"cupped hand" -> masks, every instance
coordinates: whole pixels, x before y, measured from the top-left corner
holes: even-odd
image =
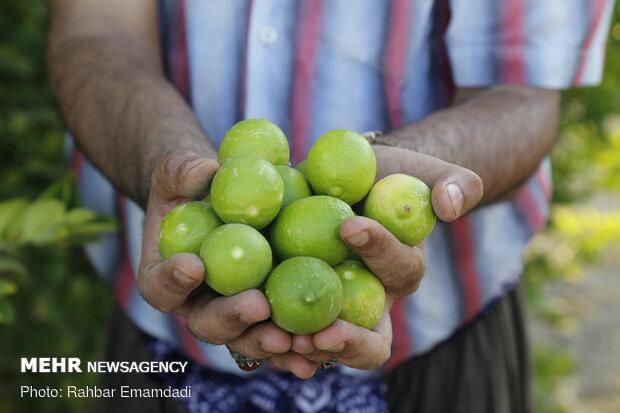
[[[168,211],[180,203],[198,199],[205,196],[211,180],[218,168],[218,162],[190,152],[166,154],[156,166],[152,174],[143,238],[142,253],[137,282],[140,293],[149,304],[162,312],[177,314],[185,318],[189,330],[200,340],[213,344],[226,344],[230,350],[255,358],[267,358],[273,355],[287,352],[291,345],[291,335],[269,321],[270,307],[263,293],[256,289],[250,290],[228,297],[216,296],[204,283],[204,266],[199,257],[193,254],[177,254],[164,261],[159,252],[157,239],[160,223]]]
[[[336,358],[343,364],[353,368],[366,369],[378,368],[386,362],[391,353],[392,331],[389,312],[394,301],[415,292],[419,286],[425,271],[423,245],[411,246],[403,244],[379,223],[364,217],[355,217],[341,224],[340,237],[365,263],[371,271],[381,279],[386,291],[386,307],[379,324],[371,331],[338,319],[326,329],[313,335],[293,335],[291,352],[275,357],[284,365],[296,364],[309,371],[308,365],[313,365]],[[396,173],[403,173],[419,178],[431,188],[433,210],[442,221],[452,221],[462,216],[478,204],[482,197],[483,189],[481,179],[472,171],[427,155],[404,149],[379,145],[374,146],[377,159],[377,179]],[[305,360],[293,359],[291,354],[303,355]]]

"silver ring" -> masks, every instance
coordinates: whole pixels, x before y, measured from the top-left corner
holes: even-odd
[[[332,368],[338,365],[339,364],[339,360],[338,357],[335,357],[327,361],[325,361],[319,364],[319,368],[323,369],[327,369]]]
[[[229,349],[231,355],[237,365],[241,370],[248,371],[252,371],[258,369],[262,365],[263,359],[258,359],[249,357],[239,353],[233,351]]]

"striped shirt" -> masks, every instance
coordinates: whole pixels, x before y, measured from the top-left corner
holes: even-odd
[[[525,84],[554,89],[593,85],[600,81],[613,0],[339,0],[179,0],[161,2],[161,31],[167,76],[192,106],[204,130],[217,146],[228,128],[242,118],[265,117],[282,127],[289,138],[294,164],[304,159],[312,142],[324,131],[341,127],[359,131],[388,130],[417,120],[448,105],[455,87],[480,87],[502,83]],[[551,193],[550,166],[546,159],[514,200],[481,207],[453,223],[439,223],[425,245],[427,271],[418,292],[397,302],[392,309],[393,349],[387,369],[411,356],[427,351],[473,319],[517,282],[522,271],[522,253],[531,236],[545,225]],[[86,249],[97,270],[111,285],[118,301],[138,327],[145,332],[184,351],[190,358],[213,369],[240,373],[224,347],[198,342],[188,331],[182,318],[153,310],[139,295],[136,286],[136,272],[140,257],[143,211],[124,195],[115,192],[104,176],[76,152],[74,159],[84,206],[116,217],[124,223],[123,233],[107,235]]]

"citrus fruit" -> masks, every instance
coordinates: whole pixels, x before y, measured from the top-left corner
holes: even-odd
[[[232,126],[225,135],[220,145],[218,158],[220,162],[226,161],[227,159],[243,155],[255,155],[265,159],[275,165],[288,165],[290,157],[289,145],[286,136],[279,127],[265,119],[247,119],[239,122]]]
[[[282,179],[284,184],[284,195],[282,205],[282,209],[295,201],[312,195],[311,191],[305,178],[299,171],[291,167],[278,165],[276,168]]]
[[[311,334],[319,331],[330,325],[337,317],[341,310],[343,295],[342,285],[335,271],[326,262],[310,257],[294,257],[284,261],[274,268],[267,280],[265,292],[271,308],[271,317],[276,324],[283,329],[295,334]]]
[[[176,254],[183,253],[191,253],[198,254],[201,246],[204,240],[209,233],[219,226],[223,224],[209,204],[205,202],[195,201],[178,205],[168,212],[161,222],[158,236],[159,250],[162,257],[167,259]]]
[[[372,273],[368,269],[362,262],[347,259],[333,268],[340,278],[343,289],[343,302],[342,309],[338,317],[341,319],[370,330],[377,325],[383,313],[385,305],[385,292],[384,287],[379,279]]]
[[[303,160],[295,167],[304,177],[308,182],[307,165],[307,160]]]
[[[212,181],[210,194],[213,207],[220,218],[227,223],[243,223],[259,229],[267,225],[278,213],[281,207],[284,193],[284,185],[282,179],[273,165],[264,159],[254,156],[246,155],[234,158],[223,163],[218,170]]]
[[[374,183],[376,172],[376,160],[374,152],[371,146],[363,136],[353,131],[338,129],[326,133],[320,136],[310,149],[307,159],[307,173],[308,179],[315,193],[337,197],[350,204],[354,204],[364,198]]]
[[[431,234],[436,222],[436,216],[431,205],[431,190],[425,183],[414,177],[403,174],[392,174],[378,181],[373,187],[367,197],[364,207],[364,215],[379,222],[402,242],[411,246],[416,245]]]
[[[311,196],[294,202],[281,212],[275,220],[271,234],[271,243],[278,258],[282,260],[296,256],[308,256],[318,258],[333,266],[347,257],[349,250],[339,236],[339,227],[346,220],[352,218],[354,214],[349,205],[337,198],[326,196]]]
[[[232,295],[249,289],[258,287],[264,281],[272,267],[272,252],[266,238],[252,227],[242,224],[226,224],[216,229],[205,238],[200,250],[200,256],[205,266],[205,282],[216,291],[224,295]]]

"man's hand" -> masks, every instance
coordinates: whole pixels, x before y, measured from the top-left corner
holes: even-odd
[[[145,224],[141,261],[138,276],[138,285],[140,293],[147,302],[162,312],[178,314],[186,319],[188,328],[198,339],[213,344],[226,344],[230,350],[255,358],[267,358],[274,354],[287,352],[291,345],[291,336],[268,320],[270,316],[270,307],[264,295],[255,289],[228,297],[219,297],[204,284],[204,267],[199,257],[193,254],[178,254],[164,261],[159,253],[157,238],[160,223],[167,212],[179,203],[197,199],[206,195],[207,188],[218,167],[217,161],[205,158],[194,153],[170,153],[158,163],[152,174]]]
[[[386,289],[386,304],[385,311],[378,325],[371,331],[338,319],[326,329],[313,335],[293,335],[292,351],[304,355],[307,360],[317,364],[337,357],[342,364],[359,369],[371,369],[380,367],[389,358],[392,340],[392,332],[389,312],[394,301],[415,292],[419,286],[425,270],[423,249],[422,245],[411,247],[400,242],[388,231],[378,223],[365,217],[355,217],[343,223],[340,229],[340,237],[362,259],[372,272],[380,278]],[[404,149],[376,145],[375,149],[378,165],[378,179],[394,173],[405,173],[419,178],[432,188],[432,207],[442,221],[453,221],[477,205],[483,194],[482,182],[476,174],[466,169],[423,154]],[[277,356],[276,360],[284,360],[292,353]]]

